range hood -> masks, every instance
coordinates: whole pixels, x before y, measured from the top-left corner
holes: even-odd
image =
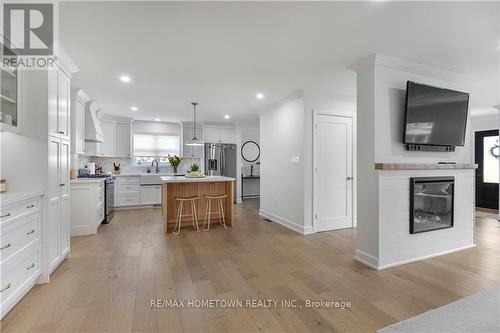
[[[100,124],[100,121],[97,116],[97,113],[99,110],[95,102],[93,101],[88,101],[85,106],[85,142],[103,142],[103,135]]]

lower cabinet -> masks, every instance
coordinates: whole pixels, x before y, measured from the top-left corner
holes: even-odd
[[[115,189],[115,207],[126,207],[146,205],[161,205],[162,201],[162,186],[153,184],[149,185],[141,185],[141,177],[138,175],[129,175],[127,176],[119,176],[116,178]]]
[[[71,236],[75,236],[96,234],[98,228],[103,221],[105,216],[104,206],[104,200],[105,196],[104,192],[105,180],[101,178],[90,181],[83,180],[73,180],[71,183]]]
[[[0,207],[0,270],[1,274],[0,285],[0,317],[2,317],[35,285],[38,278],[41,274],[41,194],[32,194],[19,196],[20,200],[2,200]]]
[[[115,207],[137,206],[141,204],[140,180],[140,176],[121,176],[116,178],[115,189]]]
[[[157,205],[161,204],[161,185],[142,185],[141,188],[141,201],[140,199],[141,205]]]

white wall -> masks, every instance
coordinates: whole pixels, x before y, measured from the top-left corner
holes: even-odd
[[[469,122],[467,131],[466,146],[457,148],[455,153],[433,152],[407,152],[402,140],[405,106],[405,88],[407,80],[462,91],[470,91],[468,81],[462,75],[400,59],[377,54],[362,60],[352,67],[359,73],[357,77],[358,171],[358,235],[355,257],[360,261],[379,269],[469,247],[474,245],[474,218],[474,170],[455,170],[375,171],[375,163],[436,163],[442,161],[453,161],[459,163],[470,163],[471,159],[470,149]],[[455,217],[456,227],[414,235],[409,234],[409,186],[410,176],[454,176],[456,180]]]
[[[338,95],[332,87],[326,90],[318,87],[309,87],[304,90],[305,107],[304,136],[304,224],[305,228],[312,228],[314,219],[313,202],[314,197],[313,178],[313,127],[315,115],[331,115],[349,117],[353,118],[353,174],[354,178],[353,185],[353,223],[356,227],[357,216],[356,209],[356,183],[357,179],[356,174],[356,102],[355,98],[347,95]]]
[[[281,102],[261,112],[260,119],[261,165],[260,171],[261,181],[260,214],[274,221],[285,225],[299,232],[304,233],[304,163],[304,100],[302,92],[298,92]],[[292,164],[290,159],[297,155],[300,159],[300,164]]]
[[[7,183],[8,191],[17,191],[36,190],[45,191],[47,184],[47,178],[48,168],[47,164],[48,152],[48,136],[47,138],[48,124],[47,103],[47,91],[41,91],[38,87],[46,87],[47,83],[47,73],[43,71],[23,71],[22,76],[21,99],[22,115],[21,113],[22,129],[21,134],[16,134],[9,132],[0,132],[0,177],[6,179]]]
[[[132,124],[132,135],[135,133],[153,133],[162,134],[169,135],[167,134],[174,135],[181,135],[181,127],[180,123],[160,122],[138,121],[134,121]]]

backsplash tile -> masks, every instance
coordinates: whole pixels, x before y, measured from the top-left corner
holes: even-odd
[[[121,158],[99,157],[78,156],[78,154],[72,164],[77,166],[76,169],[84,168],[89,162],[95,162],[97,166],[102,166],[103,172],[114,172],[114,167],[113,163],[120,164],[121,174],[140,174],[145,173],[148,168],[153,171],[156,166],[152,167],[151,165],[134,165],[132,162],[132,158]],[[178,168],[178,174],[184,174],[187,168],[194,163],[198,163],[202,167],[200,158],[183,158]],[[171,166],[159,165],[160,173],[169,174],[173,174],[173,169]]]

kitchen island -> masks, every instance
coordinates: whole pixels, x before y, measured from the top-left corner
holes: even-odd
[[[220,195],[224,194],[228,196],[224,201],[224,207],[225,223],[231,228],[233,220],[233,190],[234,178],[219,176],[208,176],[201,178],[187,178],[183,176],[162,176],[162,213],[165,233],[169,233],[174,229],[176,222],[178,208],[178,204],[175,199],[177,197],[189,197],[198,196],[199,198],[196,203],[198,223],[201,229],[206,216],[207,200],[202,197],[205,195]],[[185,216],[182,220],[182,230],[193,230],[192,225],[192,216]],[[218,222],[218,214],[211,214],[211,225],[217,228]],[[184,214],[191,214],[191,210],[190,205],[184,205]],[[218,210],[218,205],[212,204],[212,213]]]

